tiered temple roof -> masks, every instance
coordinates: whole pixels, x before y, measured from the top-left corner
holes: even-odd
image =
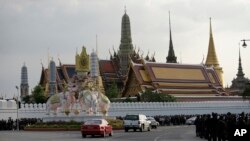
[[[225,90],[223,89],[218,76],[216,72],[213,67],[207,67],[201,64],[196,65],[184,64],[162,63],[148,62],[143,59],[143,63],[139,64],[131,62],[129,73],[127,78],[125,82],[125,86],[122,93],[122,96],[131,96],[136,95],[140,92],[147,88],[149,89],[156,90],[163,93],[170,94],[175,96],[200,95],[206,96],[223,95]]]
[[[101,75],[106,89],[114,82],[115,82],[120,90],[123,89],[124,85],[124,82],[128,76],[126,74],[124,77],[120,71],[120,61],[119,57],[116,52],[115,50],[113,54],[110,53],[110,60],[100,60],[99,63],[100,73]],[[129,60],[131,60],[134,62],[138,63],[142,63],[141,55],[139,55],[139,48],[137,52],[135,49],[134,49],[132,53],[129,57]],[[148,53],[144,59],[150,62],[155,62],[154,53],[150,58]],[[129,66],[127,69],[129,70]]]
[[[57,66],[56,69],[56,81],[58,92],[60,92],[64,90],[64,86],[76,75],[75,66],[76,65],[66,64],[60,64],[60,66]],[[47,85],[49,81],[49,73],[48,69],[44,69],[44,67],[42,67],[42,70],[39,84],[44,87],[46,88],[44,89],[49,89],[46,87],[48,87]]]

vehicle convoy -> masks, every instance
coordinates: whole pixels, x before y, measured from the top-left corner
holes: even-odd
[[[102,135],[100,136],[105,137],[107,135],[111,136],[113,135],[113,131],[112,126],[108,124],[108,122],[104,119],[92,119],[94,120],[89,120],[84,123],[81,125],[81,129],[82,137],[84,138],[88,135],[93,135],[91,136],[98,135]]]
[[[150,131],[151,129],[151,121],[147,119],[147,117],[145,115],[141,114],[135,114],[133,115],[126,115],[124,119],[124,128],[125,132],[128,132],[129,129],[133,129],[134,133],[138,128],[141,132],[144,131]]]
[[[147,119],[151,121],[151,128],[153,128],[157,129],[158,125],[159,127],[159,122],[158,122],[152,117],[147,117]]]

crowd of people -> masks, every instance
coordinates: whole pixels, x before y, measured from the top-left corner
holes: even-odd
[[[234,134],[236,133],[236,129],[238,129],[238,131],[241,131],[241,129],[245,129],[249,132],[250,131],[250,114],[240,113],[242,114],[232,114],[230,113],[218,115],[217,113],[212,113],[212,115],[208,114],[204,115],[198,115],[194,123],[196,127],[196,136],[202,138],[203,138],[209,141],[222,141],[229,140],[227,141],[242,140],[248,138],[249,140],[249,133],[246,134],[246,135],[240,137],[238,134]]]
[[[170,115],[172,116],[168,115],[169,116],[165,115],[165,116],[160,115],[158,116],[154,116],[155,120],[158,121],[161,126],[165,126],[176,125],[183,125],[185,124],[187,119],[193,116],[194,115]]]
[[[38,122],[39,122],[43,121],[41,119],[33,118],[22,118],[18,120],[19,122],[18,121],[18,127],[17,125],[17,120],[12,120],[14,119],[10,118],[7,120],[0,120],[0,130],[17,130],[17,126],[18,128],[19,126],[19,130],[23,130],[25,126],[34,124]]]
[[[220,114],[212,113],[212,115],[208,114],[200,115],[180,115],[164,116],[160,115],[158,116],[154,116],[155,120],[158,121],[161,126],[180,125],[184,125],[186,124],[186,120],[192,117],[196,116],[196,120],[194,122],[196,129],[196,136],[205,139],[209,141],[223,141],[227,140],[230,141],[234,140],[235,137],[234,137],[236,129],[240,129],[238,130],[245,129],[249,132],[250,132],[250,113],[248,114],[243,113],[239,114],[233,114],[229,113],[225,114]],[[17,130],[17,121],[10,118],[7,120],[0,120],[0,130]],[[19,119],[19,130],[23,130],[25,126],[34,124],[38,122],[42,122],[42,119],[32,118],[23,118]],[[117,119],[124,119],[121,117],[117,117]],[[249,138],[249,133],[247,133],[247,137]]]

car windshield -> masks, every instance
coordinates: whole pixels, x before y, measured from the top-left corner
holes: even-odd
[[[102,121],[100,120],[91,120],[87,121],[83,124],[88,125],[98,125],[102,123]]]
[[[152,117],[147,117],[148,120],[156,120]]]
[[[192,117],[187,120],[196,120],[196,117]]]
[[[138,120],[139,118],[139,116],[137,115],[127,115],[125,118],[125,120]]]

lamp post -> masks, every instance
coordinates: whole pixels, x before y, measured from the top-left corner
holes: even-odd
[[[20,87],[16,86],[17,92],[17,116],[16,120],[17,124],[16,122],[17,130],[18,132],[19,130],[19,120],[18,115],[19,101],[19,88]]]
[[[247,46],[246,41],[250,41],[250,39],[242,39],[244,40],[240,40],[243,42],[242,47],[246,48]]]

